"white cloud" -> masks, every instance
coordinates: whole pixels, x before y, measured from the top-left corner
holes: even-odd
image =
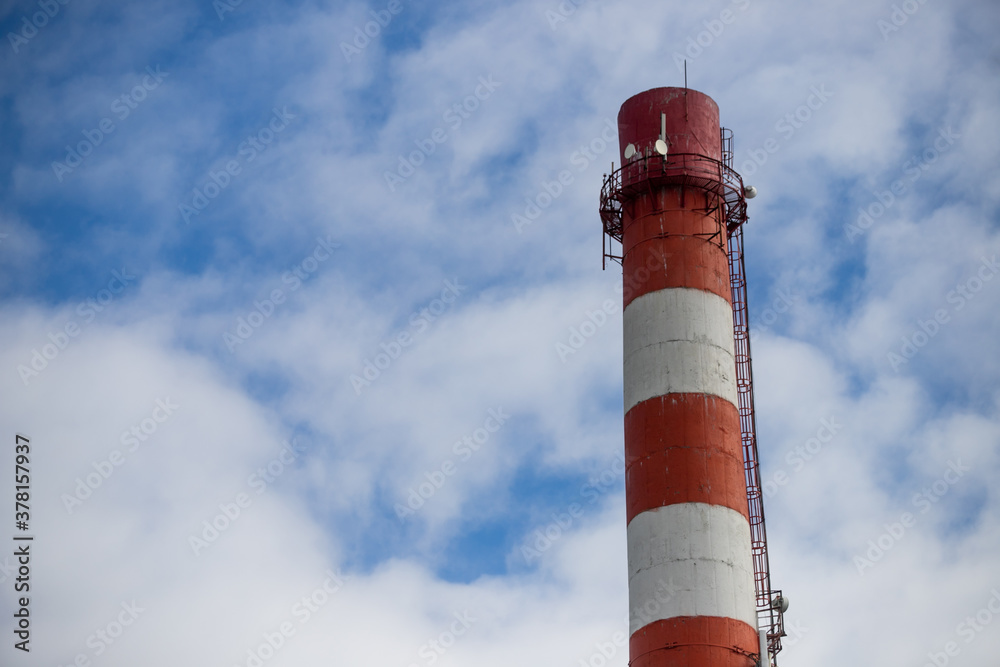
[[[992,625],[966,642],[955,626],[985,606],[992,592],[997,526],[997,281],[984,280],[960,311],[948,293],[972,279],[996,249],[995,123],[998,109],[987,9],[979,3],[926,4],[884,40],[877,24],[893,7],[753,1],[746,4],[582,3],[553,30],[546,15],[559,3],[405,9],[349,64],[338,46],[385,4],[267,8],[243,2],[221,22],[210,5],[126,6],[111,18],[71,3],[0,78],[10,102],[0,245],[7,285],[0,342],[3,423],[33,440],[34,642],[31,664],[68,664],[81,652],[100,664],[243,664],[287,620],[296,628],[266,665],[378,662],[403,666],[438,664],[586,662],[626,626],[627,594],[620,476],[591,503],[581,489],[608,469],[621,446],[621,314],[612,312],[577,349],[570,340],[616,293],[617,266],[598,274],[600,177],[618,157],[612,146],[582,167],[573,152],[599,135],[627,96],[653,86],[682,83],[673,58],[729,7],[736,18],[689,60],[690,83],[719,101],[723,124],[736,130],[737,165],[760,190],[747,234],[758,414],[765,479],[776,484],[767,504],[773,582],[793,600],[784,662],[840,663],[845,645],[876,659],[917,664],[957,640],[962,661],[978,665],[998,650]],[[63,185],[49,165],[152,63],[171,75]],[[240,143],[286,104],[297,118],[187,226],[176,205],[238,153]],[[843,232],[949,125],[960,135],[851,244]],[[69,515],[61,497],[101,470],[133,426],[148,437]],[[393,193],[383,177],[438,127],[447,137]],[[89,321],[77,309],[123,264],[138,277]],[[529,564],[519,549],[576,501],[586,510]],[[400,522],[392,508],[450,460],[456,469],[412,517]],[[574,178],[520,235],[510,220],[565,169]],[[134,600],[144,610],[101,657],[86,640]],[[223,338],[277,289],[286,298],[231,352]],[[942,308],[950,318],[896,370],[888,356]],[[351,576],[304,625],[292,610],[322,587],[330,570]],[[413,337],[359,395],[350,382],[403,332]],[[454,449],[500,408],[511,418],[465,461]],[[913,499],[959,460],[970,468],[925,511]],[[454,128],[444,116],[491,76],[501,84]],[[341,244],[294,288],[283,277],[311,255],[321,238]],[[790,134],[777,127],[824,84],[833,94]],[[421,312],[439,298],[449,279],[467,287],[432,320]],[[188,539],[214,520],[229,525],[196,556]],[[892,546],[861,575],[856,560],[887,532]],[[455,616],[477,618],[444,652]],[[771,137],[779,143],[764,164],[743,168]],[[763,317],[783,289],[796,297],[788,308]],[[292,437],[303,447],[292,462],[275,463]],[[47,367],[22,382],[36,349]],[[891,533],[905,511],[916,519],[897,540]],[[154,409],[168,398],[180,407],[161,422]],[[9,578],[0,583],[5,614],[14,608]],[[843,426],[824,442],[823,419]],[[81,331],[59,343],[69,321]],[[607,664],[627,664],[621,646]],[[5,474],[0,497],[13,493]]]

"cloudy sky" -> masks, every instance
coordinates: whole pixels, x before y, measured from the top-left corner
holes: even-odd
[[[625,667],[627,602],[623,475],[620,267],[601,270],[600,184],[618,154],[613,124],[623,100],[646,89],[684,83],[714,97],[735,137],[736,167],[757,190],[746,235],[756,391],[773,583],[791,599],[782,664],[830,667],[849,661],[885,665],[983,665],[1000,653],[1000,353],[998,4],[985,0],[803,3],[789,0],[489,2],[187,0],[91,3],[62,0],[16,0],[0,7],[0,438],[0,452],[2,665],[52,666],[579,665]],[[31,534],[30,654],[15,650],[16,535]],[[16,434],[29,438],[29,530],[14,528]],[[583,346],[569,340],[589,321]]]

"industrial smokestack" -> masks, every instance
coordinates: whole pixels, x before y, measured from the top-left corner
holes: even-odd
[[[738,176],[729,167],[716,102],[691,88],[656,88],[631,97],[622,105],[618,118],[622,166],[606,179],[600,207],[606,233],[623,244],[621,256],[604,253],[623,264],[624,386],[627,528],[631,667],[750,667],[760,656],[751,525],[737,377],[729,239],[745,218],[745,193]]]

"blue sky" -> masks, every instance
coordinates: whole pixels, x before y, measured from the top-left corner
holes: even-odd
[[[997,5],[989,2],[632,2],[376,3],[227,1],[86,3],[38,0],[0,6],[0,424],[33,442],[33,646],[29,656],[2,645],[3,665],[67,665],[82,656],[96,665],[283,665],[580,664],[615,646],[607,664],[627,665],[627,649],[613,643],[627,616],[622,444],[620,270],[601,271],[598,195],[618,148],[601,139],[625,98],[652,87],[684,84],[678,62],[687,59],[689,85],[713,97],[735,138],[735,166],[757,190],[745,235],[759,430],[773,580],[792,600],[783,664],[841,665],[845,645],[880,664],[923,665],[950,646],[949,664],[980,665],[1000,651],[989,600],[998,611],[1000,364],[997,345],[1000,280]],[[132,601],[144,610],[109,644],[100,639]],[[14,608],[12,576],[0,555],[0,606],[8,619]],[[573,355],[558,352],[587,321],[595,331]],[[4,449],[0,497],[11,498],[13,455]],[[305,621],[292,610],[304,595],[324,600]]]

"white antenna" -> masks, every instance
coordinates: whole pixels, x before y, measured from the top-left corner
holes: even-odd
[[[626,160],[631,159],[635,154],[636,150],[634,144],[630,143],[626,146],[624,152],[624,156]]]
[[[767,630],[762,628],[759,632],[759,649],[760,657],[758,663],[759,667],[772,667],[768,650]]]

